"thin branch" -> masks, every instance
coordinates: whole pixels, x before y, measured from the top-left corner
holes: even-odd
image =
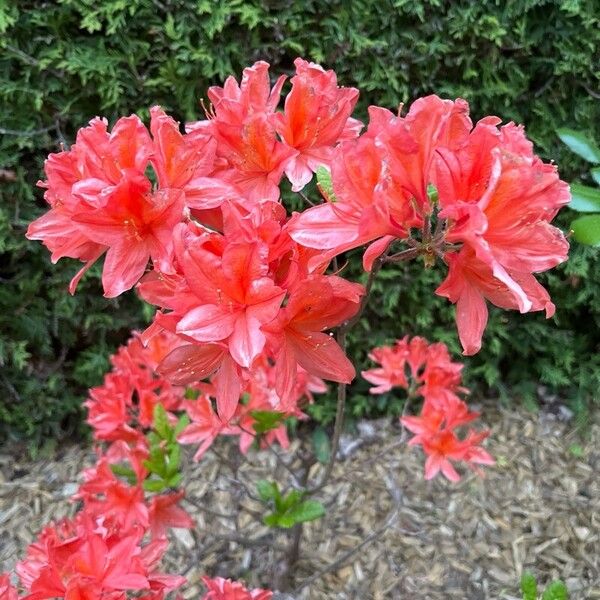
[[[336,460],[339,448],[339,444],[344,422],[347,387],[345,383],[338,383],[338,389],[334,429],[329,460],[322,478],[316,486],[308,490],[306,494],[313,494],[325,487],[332,473]],[[365,286],[365,293],[362,298],[359,308],[356,314],[339,328],[337,334],[337,341],[342,351],[345,351],[347,334],[360,319],[368,303],[373,284],[377,274],[386,260],[387,249],[374,263]]]
[[[388,528],[392,526],[398,516],[399,509],[397,507],[390,513],[383,526],[372,533],[356,546],[343,554],[336,560],[306,579],[294,590],[293,595],[297,595],[301,590],[318,580],[328,573],[336,570],[350,558],[366,546],[384,534]]]
[[[584,88],[588,93],[588,94],[597,99],[600,99],[600,93],[593,90],[588,86],[584,84],[582,84]]]
[[[56,77],[61,79],[64,78],[64,72],[50,68],[44,67],[40,61],[34,57],[11,45],[7,44],[5,48],[17,56],[26,63],[30,65],[38,67],[41,71],[46,71],[52,74]]]
[[[296,474],[289,465],[285,462],[281,456],[275,449],[272,444],[267,442],[266,447],[275,457],[278,464],[282,466],[288,473],[292,477],[293,486],[297,489],[303,489],[304,486],[298,481]],[[238,425],[241,431],[258,438],[257,432],[249,430],[240,425]]]
[[[414,258],[419,254],[420,250],[417,248],[410,248],[389,256],[385,258],[385,262],[391,263],[395,263],[400,262]]]
[[[312,206],[316,206],[316,203],[315,203],[309,199],[307,195],[304,192],[300,191],[298,193],[303,199],[305,201],[310,205]]]

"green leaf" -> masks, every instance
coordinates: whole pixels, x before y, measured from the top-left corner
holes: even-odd
[[[537,600],[537,583],[535,577],[529,572],[524,572],[521,578],[521,591],[523,596],[523,600]]]
[[[586,215],[573,221],[570,226],[573,231],[573,237],[580,243],[593,246],[600,245],[600,215]]]
[[[315,456],[319,462],[324,463],[329,462],[331,451],[330,440],[325,430],[322,426],[318,426],[313,431],[311,438],[312,439],[313,451]]]
[[[580,458],[584,456],[585,452],[584,448],[579,444],[571,444],[569,447],[569,451],[571,455],[577,458]]]
[[[160,435],[162,439],[169,439],[171,434],[171,430],[168,419],[167,412],[162,404],[159,403],[155,405],[153,413],[153,419],[154,417],[153,426],[154,430]]]
[[[327,168],[320,166],[317,170],[316,174],[317,178],[317,184],[319,189],[325,198],[330,201],[333,202],[337,201],[333,188],[331,174]]]
[[[185,399],[192,400],[196,400],[199,396],[200,395],[200,391],[193,388],[186,388],[184,395]]]
[[[589,162],[596,163],[600,163],[600,150],[593,141],[582,133],[568,128],[562,128],[557,130],[557,133],[561,140],[574,152]]]
[[[135,483],[137,480],[137,476],[133,469],[123,464],[111,464],[110,467],[113,473],[118,476],[126,478],[129,483]]]
[[[158,492],[162,491],[168,487],[168,484],[162,479],[152,479],[144,481],[143,487],[145,491],[154,492]]]
[[[177,488],[180,484],[182,480],[183,477],[181,473],[177,473],[172,476],[166,480],[166,483],[169,488]]]
[[[267,502],[270,500],[274,500],[280,496],[277,484],[274,482],[270,482],[266,480],[259,480],[257,483],[257,489],[259,496],[263,502]]]
[[[278,511],[282,513],[287,511],[298,504],[302,499],[304,495],[304,492],[299,490],[292,490],[278,503],[276,499],[276,507]]]
[[[272,513],[268,515],[266,515],[263,519],[263,523],[269,527],[274,528],[278,527],[279,525],[279,515],[276,513]]]
[[[170,447],[168,456],[169,458],[167,468],[165,473],[167,477],[171,477],[178,473],[180,467],[181,449],[178,443],[173,443]]]
[[[592,168],[590,172],[593,180],[599,185],[600,185],[600,167],[594,167],[596,168]]]
[[[175,438],[189,425],[190,421],[189,417],[185,412],[179,419],[174,429],[174,432]]]
[[[260,435],[277,428],[285,417],[285,414],[277,411],[251,411],[250,414],[255,420],[253,427],[256,433]]]
[[[600,212],[600,188],[596,188],[580,184],[575,183],[570,185],[571,199],[568,205],[571,209],[581,212]]]
[[[561,581],[554,581],[548,585],[542,596],[542,600],[568,600],[568,591],[565,584]]]
[[[311,521],[322,517],[325,513],[325,507],[318,501],[309,499],[293,506],[281,516],[278,521],[278,525],[284,528],[288,528],[300,523]]]

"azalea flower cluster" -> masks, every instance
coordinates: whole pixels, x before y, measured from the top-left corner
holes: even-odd
[[[133,591],[146,600],[160,600],[185,582],[183,577],[158,573],[157,566],[168,546],[167,532],[170,527],[193,528],[194,522],[179,504],[184,495],[183,490],[172,489],[163,494],[149,494],[144,485],[150,474],[147,464],[152,452],[146,432],[152,429],[156,405],[162,406],[171,422],[177,422],[176,413],[186,411],[194,421],[181,434],[181,441],[198,440],[198,429],[207,425],[200,415],[210,400],[207,392],[200,393],[201,388],[210,388],[209,384],[200,384],[196,389],[173,385],[156,372],[156,367],[176,342],[176,336],[164,332],[155,336],[143,347],[138,333],[110,359],[114,369],[107,374],[103,385],[90,390],[90,398],[86,403],[88,418],[96,440],[106,444],[104,448],[98,447],[96,464],[83,472],[83,482],[73,498],[83,504],[74,517],[46,527],[16,569],[22,588],[28,592],[26,598],[36,600],[54,597],[123,600]],[[204,577],[208,599],[229,600],[233,598],[270,598],[270,592],[263,590],[247,591],[240,582]],[[244,415],[248,429],[229,427],[221,422],[211,408],[210,419],[219,421],[213,432],[242,435],[241,448],[245,451],[256,436],[250,412]],[[250,385],[248,406],[273,408],[265,397],[268,383],[268,372],[259,370]],[[17,591],[4,574],[0,580],[0,599],[17,600]],[[280,426],[265,435],[265,442],[275,438],[287,443],[284,426]],[[299,376],[297,388],[301,394],[301,384],[320,391],[319,384]],[[302,414],[298,406],[287,408],[296,414]]]
[[[489,435],[488,431],[476,432],[470,429],[462,439],[457,434],[457,430],[478,418],[479,414],[471,411],[459,395],[468,393],[467,389],[461,386],[461,372],[464,365],[452,361],[446,345],[442,343],[429,344],[424,338],[416,336],[411,339],[407,336],[391,346],[383,346],[373,349],[368,357],[381,366],[362,372],[362,376],[375,386],[370,389],[371,394],[383,394],[397,387],[407,390],[410,398],[419,396],[423,398],[420,416],[401,416],[401,424],[416,435],[407,443],[421,446],[427,457],[425,465],[425,479],[431,479],[440,472],[451,481],[457,481],[461,478],[452,463],[460,460],[472,467],[479,464],[492,465],[495,461],[479,444]]]
[[[560,180],[555,166],[543,163],[533,152],[533,145],[525,136],[524,129],[512,123],[499,127],[500,119],[488,116],[473,125],[469,117],[469,106],[464,100],[443,100],[435,95],[414,101],[405,117],[376,106],[369,109],[370,122],[364,135],[337,146],[331,162],[333,196],[327,202],[295,215],[289,225],[291,238],[304,246],[322,250],[329,258],[349,249],[369,244],[363,259],[365,270],[371,270],[374,261],[396,240],[402,240],[410,247],[402,257],[424,255],[428,265],[438,256],[449,266],[449,274],[435,292],[456,304],[456,320],[465,355],[479,351],[488,315],[486,301],[505,309],[517,309],[523,313],[544,309],[549,318],[555,310],[547,292],[533,276],[566,260],[569,245],[562,232],[549,223],[570,198],[568,185]]]
[[[558,178],[556,168],[536,158],[522,128],[488,116],[473,126],[467,102],[430,96],[415,101],[406,114],[371,106],[367,127],[352,117],[359,90],[339,86],[334,72],[298,58],[289,90],[280,108],[285,75],[271,87],[268,64],[260,61],[245,70],[240,83],[230,76],[222,87],[209,88],[205,118],[181,127],[159,107],[151,107],[149,128],[135,115],[119,119],[110,130],[106,119],[96,118],[79,131],[74,144],[46,160],[44,188],[49,210],[30,225],[26,235],[47,245],[53,262],[66,256],[84,263],[68,287],[73,294],[86,271],[103,256],[102,283],[105,297],[113,298],[135,287],[142,298],[158,308],[152,324],[112,358],[113,369],[87,399],[88,420],[101,447],[75,498],[83,505],[75,519],[47,528],[20,567],[23,586],[34,600],[53,597],[122,600],[133,590],[139,598],[158,600],[181,583],[180,578],[156,574],[156,563],[165,549],[167,528],[194,525],[180,504],[179,478],[169,465],[178,461],[179,442],[198,445],[195,457],[199,460],[219,435],[238,436],[242,453],[253,443],[288,445],[285,418],[305,418],[304,406],[326,389],[324,379],[346,385],[355,377],[354,367],[330,331],[341,326],[340,340],[363,311],[370,288],[346,280],[334,260],[345,251],[367,245],[362,264],[372,275],[387,262],[423,257],[429,268],[439,259],[448,267],[448,275],[436,292],[455,303],[459,335],[465,354],[478,352],[487,320],[487,302],[509,310],[554,312],[554,305],[534,275],[564,261],[569,247],[562,233],[549,223],[569,198],[568,186]],[[491,465],[492,459],[479,445],[488,432],[457,435],[457,429],[477,418],[461,399],[460,366],[451,361],[444,346],[415,338],[374,350],[370,356],[382,366],[364,373],[379,394],[399,385],[425,398],[420,416],[401,420],[428,456],[424,473],[428,479],[440,472],[453,481],[459,477],[451,461]],[[247,590],[240,584],[219,578],[205,581],[209,600],[270,599],[268,590]],[[280,194],[285,182],[313,206],[289,216]],[[303,193],[316,172],[323,203],[315,204]],[[12,600],[17,596],[6,577],[1,577],[0,592]],[[158,481],[153,469],[164,460]]]

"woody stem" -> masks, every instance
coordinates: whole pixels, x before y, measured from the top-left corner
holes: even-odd
[[[339,327],[336,338],[339,345],[344,352],[346,348],[346,341],[348,333],[360,319],[368,303],[375,278],[385,262],[397,262],[410,259],[418,255],[418,250],[410,249],[389,257],[386,250],[374,263],[365,286],[365,293],[362,298],[358,311],[354,316]],[[314,487],[307,490],[307,494],[314,494],[325,487],[332,474],[339,448],[340,437],[343,430],[347,392],[347,383],[338,383],[336,410],[330,456],[322,478]]]

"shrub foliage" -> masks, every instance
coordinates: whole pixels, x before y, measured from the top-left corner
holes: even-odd
[[[199,118],[199,98],[207,87],[259,59],[266,59],[279,71],[291,71],[294,58],[301,54],[336,70],[343,85],[355,85],[364,91],[359,104],[363,117],[370,102],[392,107],[431,92],[450,97],[462,96],[470,102],[475,117],[488,113],[525,123],[540,155],[558,161],[563,179],[585,178],[586,164],[560,144],[554,129],[564,125],[600,136],[599,75],[593,67],[600,41],[600,19],[594,0],[524,0],[501,3],[433,0],[332,0],[222,0],[127,0],[42,2],[10,0],[0,6],[0,428],[0,435],[26,437],[34,443],[79,427],[79,406],[85,389],[99,382],[110,352],[150,316],[132,294],[111,302],[98,297],[99,279],[96,271],[84,280],[76,298],[65,297],[64,288],[78,265],[71,261],[51,269],[45,249],[24,239],[25,226],[43,210],[42,194],[34,186],[41,175],[44,156],[71,142],[77,129],[98,113],[114,120],[118,115],[136,112],[145,117],[145,107],[158,103],[182,120]],[[570,262],[544,279],[558,308],[553,327],[547,327],[539,314],[522,317],[492,312],[483,352],[469,361],[468,375],[505,395],[533,398],[539,382],[567,394],[582,413],[600,386],[599,330],[600,320],[600,265],[595,250],[574,246]],[[415,265],[387,271],[364,324],[353,336],[351,352],[365,362],[365,349],[407,333],[422,334],[455,344],[450,309],[429,291],[442,271],[424,273]],[[356,416],[398,410],[397,403],[384,395],[374,404],[360,383],[355,385],[352,410]],[[333,413],[332,405],[324,402],[313,415],[326,422]],[[361,278],[359,258],[350,254],[347,272]]]

